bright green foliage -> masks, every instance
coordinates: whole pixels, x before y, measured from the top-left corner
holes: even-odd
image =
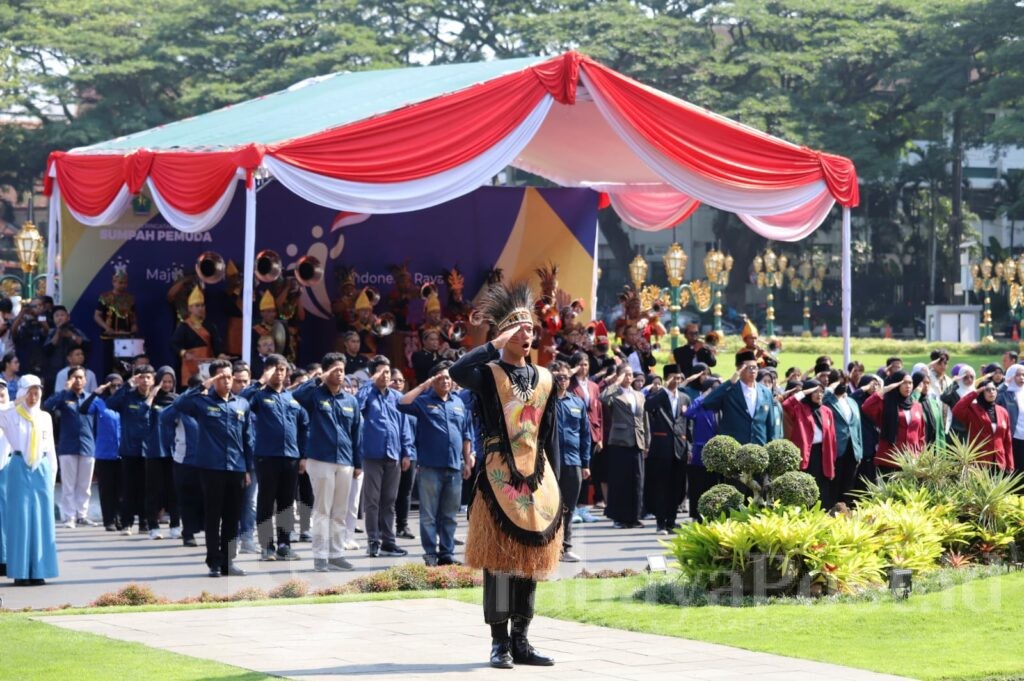
[[[817,503],[819,498],[819,490],[813,477],[806,473],[799,471],[789,471],[772,480],[770,487],[770,495],[772,500],[782,505],[791,506],[810,507]]]
[[[802,461],[802,456],[798,447],[791,441],[783,439],[777,439],[767,444],[766,448],[769,458],[767,473],[773,478],[789,472],[798,470]]]
[[[727,478],[736,478],[741,472],[737,465],[736,455],[741,445],[732,436],[718,435],[711,438],[704,446],[701,455],[705,468],[710,472],[719,474]]]
[[[740,510],[743,506],[743,496],[734,486],[726,484],[719,484],[712,487],[702,494],[698,502],[698,513],[705,518],[715,518],[731,510]]]
[[[765,447],[757,444],[750,443],[741,446],[736,453],[736,466],[742,473],[754,476],[764,473],[769,464],[769,455]]]

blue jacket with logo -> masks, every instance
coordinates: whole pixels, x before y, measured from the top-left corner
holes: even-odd
[[[267,387],[261,387],[256,383],[243,390],[239,395],[249,400],[251,411],[251,425],[254,436],[254,455],[258,457],[271,457],[300,458],[305,451],[309,432],[309,415],[295,398],[291,391],[283,390],[279,392]]]
[[[334,394],[318,381],[307,381],[293,392],[294,399],[307,411],[309,419],[309,435],[304,457],[317,460],[362,469],[361,445],[362,418],[356,398],[342,390]]]
[[[204,392],[200,386],[188,390],[181,394],[173,405],[180,413],[192,416],[199,423],[199,435],[195,465],[200,468],[241,472],[251,472],[254,467],[252,443],[252,432],[250,428],[250,405],[244,398],[230,394],[225,398],[221,398],[214,389]]]
[[[145,395],[140,394],[138,390],[125,383],[118,391],[105,400],[107,407],[119,413],[121,418],[121,429],[120,456],[124,458],[141,457],[145,456],[148,438],[150,431],[150,408]]]

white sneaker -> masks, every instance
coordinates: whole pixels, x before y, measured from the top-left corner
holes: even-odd
[[[348,540],[343,543],[343,548],[346,550],[359,550],[361,547],[357,541],[353,540]]]
[[[239,549],[239,553],[253,553],[257,554],[261,553],[261,547],[252,539],[244,539],[240,542]]]
[[[122,530],[121,534],[124,536],[129,536],[133,535],[134,531],[134,530],[133,526],[129,526]]]
[[[179,539],[182,537],[182,533],[180,527],[172,527],[169,532],[169,538],[174,539]]]
[[[74,517],[68,519],[61,524],[62,527],[70,529],[74,529],[76,526],[76,522]]]
[[[149,531],[149,538],[153,540],[159,540],[163,539],[163,536],[159,529],[153,529]]]

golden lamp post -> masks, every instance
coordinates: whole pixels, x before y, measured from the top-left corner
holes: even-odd
[[[0,282],[10,281],[20,286],[24,298],[33,298],[38,280],[46,278],[46,274],[34,275],[43,246],[44,240],[32,222],[26,221],[20,230],[13,238],[21,269],[23,275],[6,274],[0,277]]]
[[[774,289],[782,287],[784,276],[788,268],[789,260],[785,254],[776,255],[772,248],[768,248],[760,254],[756,255],[753,261],[753,268],[756,275],[756,285],[760,288],[768,288],[766,319],[766,334],[770,337],[775,336],[775,326]]]

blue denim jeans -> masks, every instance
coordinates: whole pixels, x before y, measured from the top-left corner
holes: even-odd
[[[461,496],[462,480],[461,471],[445,468],[420,467],[417,472],[417,478],[419,501],[420,537],[425,556],[442,557],[453,557],[455,548],[454,539]]]
[[[255,540],[257,502],[258,490],[258,484],[255,469],[251,474],[251,484],[245,488],[243,502],[239,518],[239,532],[238,536],[240,540]]]

